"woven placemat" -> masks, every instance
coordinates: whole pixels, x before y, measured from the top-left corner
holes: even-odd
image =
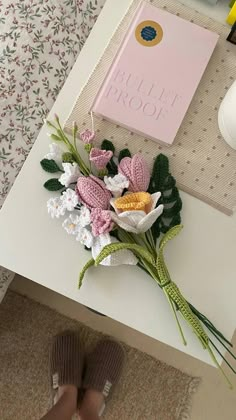
[[[96,118],[97,142],[99,143],[105,138],[112,140],[118,151],[127,146],[132,153],[141,152],[151,165],[154,157],[161,152],[165,154],[170,158],[171,170],[177,181],[179,188],[199,198],[230,216],[236,207],[236,152],[225,143],[219,132],[217,120],[219,106],[229,87],[236,78],[236,47],[225,40],[230,30],[225,26],[173,0],[149,0],[152,4],[206,28],[216,32],[220,35],[218,43],[185,117],[172,146],[168,147],[161,145],[107,121]],[[78,98],[65,125],[65,130],[70,131],[73,121],[77,121],[78,125],[90,126],[91,122],[88,113],[94,99],[120,45],[124,35],[141,0],[134,0],[122,21],[115,32],[103,55]]]

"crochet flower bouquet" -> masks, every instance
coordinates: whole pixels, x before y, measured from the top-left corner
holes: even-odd
[[[73,141],[65,134],[60,124],[59,118],[55,116],[55,123],[47,122],[48,126],[54,131],[49,137],[55,142],[50,145],[50,152],[41,162],[42,169],[50,173],[58,173],[57,177],[49,179],[43,186],[50,191],[56,191],[60,194],[49,199],[47,203],[48,212],[52,218],[64,217],[62,225],[65,230],[88,249],[91,249],[92,258],[87,262],[80,274],[79,281],[80,288],[86,272],[91,266],[105,265],[110,266],[117,266],[122,264],[137,265],[147,273],[156,282],[160,289],[160,293],[164,293],[169,303],[184,343],[187,345],[179,319],[180,314],[198,338],[200,343],[209,353],[214,362],[225,375],[217,360],[217,352],[223,357],[217,345],[223,346],[235,360],[235,357],[229,348],[231,344],[209,320],[184,298],[176,284],[172,281],[164,259],[164,250],[169,241],[177,235],[182,228],[180,214],[182,204],[175,181],[169,170],[168,158],[163,155],[157,156],[151,173],[143,157],[139,154],[131,155],[128,149],[122,150],[116,159],[114,152],[115,148],[110,141],[104,140],[100,148],[94,147],[95,132],[87,129],[80,134],[80,138],[84,145],[84,160],[78,150],[76,138],[78,131],[77,124],[73,125]],[[236,373],[229,362],[225,360],[229,367]]]

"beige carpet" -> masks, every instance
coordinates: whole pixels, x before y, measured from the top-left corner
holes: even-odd
[[[101,336],[101,334],[87,327],[25,297],[9,291],[0,308],[0,420],[37,420],[50,408],[51,401],[48,371],[48,356],[51,337],[60,330],[74,328],[81,330],[81,336],[89,349]],[[109,420],[173,420],[190,419],[191,398],[198,385],[199,380],[191,377],[172,367],[160,362],[152,357],[133,348],[125,346],[127,353],[127,364],[121,380],[112,399],[109,403],[103,418]]]

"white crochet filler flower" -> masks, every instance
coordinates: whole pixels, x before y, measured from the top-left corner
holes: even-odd
[[[57,218],[64,215],[66,210],[59,196],[55,198],[50,198],[47,202],[47,206],[48,212],[52,218],[56,217]]]
[[[78,179],[81,174],[79,168],[78,164],[74,162],[75,163],[70,163],[64,162],[66,163],[62,163],[63,169],[64,169],[64,173],[61,175],[59,179],[60,183],[66,187],[68,187],[71,183],[75,183]]]
[[[124,175],[119,173],[113,177],[109,177],[105,176],[104,179],[105,185],[106,183],[106,188],[110,191],[111,191],[114,197],[120,197],[124,189],[129,187],[129,181]]]
[[[53,143],[49,144],[49,153],[45,155],[45,158],[50,160],[54,160],[55,162],[61,166],[62,160],[62,155],[63,151],[60,148],[56,143]]]
[[[94,238],[91,232],[90,228],[85,227],[90,224],[90,211],[84,206],[82,206],[81,211],[76,214],[70,214],[68,218],[64,220],[63,225],[62,223],[63,228],[67,231],[68,234],[76,235],[76,240],[80,242],[81,244],[86,246],[87,248],[91,248]]]
[[[70,188],[67,189],[67,190],[63,192],[61,197],[60,197],[63,204],[67,211],[73,211],[77,204],[79,203],[78,196],[75,191]]]
[[[76,240],[80,242],[80,243],[84,245],[88,248],[91,248],[93,244],[94,238],[90,230],[84,227],[81,228],[81,226],[78,232],[78,236],[77,234]]]
[[[79,216],[74,214],[70,214],[68,218],[64,220],[63,224],[62,222],[62,226],[66,231],[67,233],[73,235],[77,235],[80,226],[79,221]]]
[[[88,226],[91,222],[90,211],[86,206],[82,206],[80,210],[80,223],[82,227],[84,227]]]

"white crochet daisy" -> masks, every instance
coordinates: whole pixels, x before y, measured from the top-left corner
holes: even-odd
[[[80,212],[80,223],[82,227],[84,227],[88,226],[91,222],[90,211],[86,206],[82,206]]]
[[[75,235],[77,235],[80,228],[79,217],[79,216],[74,214],[70,214],[68,218],[64,220],[63,224],[62,222],[62,227],[66,230],[68,234]]]
[[[69,211],[73,211],[77,204],[79,203],[78,196],[75,191],[70,188],[67,189],[67,190],[62,193],[61,200],[65,208]]]
[[[87,248],[91,248],[93,244],[94,238],[90,230],[89,230],[84,227],[79,229],[78,234],[76,238],[76,240],[80,242],[82,244],[86,246]]]
[[[66,210],[59,196],[55,198],[50,198],[47,202],[47,208],[48,212],[52,218],[56,217],[57,218],[64,215]]]

